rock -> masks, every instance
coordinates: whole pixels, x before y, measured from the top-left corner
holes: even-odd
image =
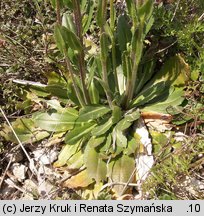
[[[26,172],[28,168],[24,165],[23,164],[15,163],[13,165],[12,163],[11,169],[13,174],[16,178],[18,181],[22,182],[26,177]]]
[[[47,165],[52,163],[56,160],[59,153],[58,152],[56,149],[56,148],[51,149],[41,148],[37,148],[37,149],[33,151],[34,157],[35,160],[40,162],[45,165]]]

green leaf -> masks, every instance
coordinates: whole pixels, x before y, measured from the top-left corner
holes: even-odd
[[[91,0],[91,1],[89,0],[87,4],[86,13],[83,17],[82,22],[83,28],[83,32],[84,34],[89,30],[93,16],[94,15],[94,11],[95,3]]]
[[[122,112],[121,108],[117,106],[113,106],[112,117],[112,123],[114,124],[120,121],[122,117]]]
[[[106,175],[107,171],[106,164],[101,158],[99,153],[96,149],[91,147],[88,144],[85,149],[84,156],[84,161],[87,168],[88,175],[92,178],[93,178],[98,182],[105,180],[106,180]]]
[[[67,94],[69,99],[76,105],[80,105],[80,104],[75,91],[73,85],[72,81],[70,80],[68,80],[67,87]]]
[[[68,100],[67,88],[63,86],[60,84],[50,84],[48,85],[47,85],[45,89],[53,95],[51,96],[57,96],[58,98]]]
[[[100,99],[99,97],[99,93],[98,89],[97,89],[95,84],[93,79],[90,84],[90,86],[88,90],[89,92],[89,94],[91,101],[92,104],[98,104]]]
[[[104,142],[106,138],[106,136],[102,136],[98,137],[92,136],[88,142],[88,144],[91,148],[95,148]]]
[[[155,74],[155,75],[151,81],[147,86],[146,88],[153,84],[157,83],[161,81],[163,81],[167,84],[165,86],[171,85],[180,87],[185,85],[188,79],[189,79],[188,75],[190,74],[189,70],[190,70],[188,65],[180,55],[177,55],[171,58],[166,62],[165,63],[159,72]]]
[[[82,46],[80,40],[75,33],[66,28],[67,27],[61,26],[61,32],[63,39],[64,37],[65,45],[66,43],[67,47],[71,47],[70,48],[79,52],[82,50]]]
[[[56,8],[56,0],[50,0],[51,4],[52,4],[53,8]],[[63,0],[59,0],[60,6],[61,8],[63,5]]]
[[[80,189],[86,189],[85,191],[89,190],[87,189],[89,185],[93,184],[94,181],[88,176],[87,170],[82,170],[82,171],[75,175],[73,175],[65,181],[63,182],[62,186],[63,188],[67,187],[65,188]]]
[[[128,12],[133,22],[134,27],[135,26],[135,22],[136,24],[138,20],[137,14],[136,1],[128,0],[126,0],[126,1]]]
[[[161,101],[159,97],[156,102],[155,100],[155,103],[147,105],[141,110],[147,112],[148,111],[162,113],[168,113],[168,108],[173,107],[175,107],[179,105],[183,102],[185,98],[184,97],[184,93],[183,88],[175,88],[174,90],[173,86],[170,90],[170,91],[167,98],[165,100]]]
[[[58,47],[61,52],[62,53],[67,55],[68,48],[70,47],[70,48],[79,52],[82,50],[82,46],[80,41],[78,37],[71,31],[65,27],[58,24],[56,24],[54,34],[56,42]]]
[[[124,51],[122,55],[122,63],[123,73],[125,77],[130,78],[132,73],[132,64],[130,54],[128,51]]]
[[[135,105],[130,107],[137,107],[142,106],[148,103],[152,100],[158,97],[164,98],[162,97],[168,95],[168,93],[169,89],[167,87],[166,89],[165,82],[163,81],[160,82],[155,84],[151,87],[140,93],[139,94],[136,99],[134,99],[132,103]],[[165,89],[162,91],[161,93],[161,89]]]
[[[133,123],[126,120],[128,119],[123,118],[125,119],[123,119],[117,123],[116,128],[117,130],[122,131],[128,129],[132,124]]]
[[[58,100],[52,99],[54,100],[43,100],[43,102],[44,102],[51,107],[56,110],[57,110],[58,113],[67,113],[71,115],[71,116],[75,116],[78,117],[78,111],[76,109],[69,107],[63,108]]]
[[[126,88],[126,78],[124,74],[126,72],[122,70],[124,69],[120,66],[122,65],[119,65],[116,69],[118,82],[119,88],[119,92],[121,96],[124,92]]]
[[[60,0],[63,2],[64,6],[66,6],[70,9],[74,9],[73,8],[72,0]]]
[[[60,6],[60,8],[64,6],[67,6],[69,8],[73,8],[71,0],[59,0]],[[50,0],[51,4],[52,4],[53,8],[56,8],[56,0]]]
[[[105,23],[104,26],[105,33],[108,35],[112,42],[113,39],[114,41],[114,35],[110,27],[109,23]]]
[[[132,34],[131,33],[130,25],[129,25],[128,21],[128,17],[125,15],[120,15],[118,19],[117,30],[117,35],[118,39],[119,47],[121,51],[122,52],[127,49],[127,44],[130,43]]]
[[[144,32],[143,34],[144,25],[143,23],[139,23],[137,28],[136,29],[132,38],[132,43],[131,41],[132,47],[132,51],[133,51],[136,63],[138,65],[141,59],[143,50],[143,46]]]
[[[47,132],[40,129],[36,127],[33,120],[32,119],[20,118],[18,119],[12,123],[12,126],[15,132],[19,139],[22,143],[33,143],[41,140],[51,135]],[[7,141],[11,141],[15,143],[19,144],[18,141],[9,126],[5,125],[1,130],[0,132],[0,136],[4,137]]]
[[[125,116],[125,120],[129,122],[133,122],[140,118],[140,112],[137,108],[137,110],[133,111],[129,113],[129,111]]]
[[[46,74],[45,74],[48,80],[48,84],[45,88],[47,92],[50,92],[52,96],[56,96],[61,100],[66,103],[67,103],[68,98],[67,89],[67,83],[63,77],[59,74],[55,72],[50,72]]]
[[[154,72],[155,66],[155,61],[150,61],[141,66],[141,70],[138,71],[138,75],[139,79],[138,80],[138,84],[136,86],[135,93],[136,95],[140,92],[142,88],[145,84],[146,83],[150,80]]]
[[[51,3],[54,9],[56,6],[56,0],[50,0]]]
[[[148,34],[154,23],[154,18],[152,15],[147,23],[146,21],[145,30],[144,34],[145,32],[145,36]]]
[[[122,155],[118,157],[117,157],[108,164],[108,177],[114,182],[120,182],[125,183],[129,182],[131,183],[135,180],[130,178],[135,169],[135,162],[133,157],[130,157],[126,155]],[[120,186],[114,186],[114,189],[118,195],[121,193],[124,187],[124,185]]]
[[[179,55],[176,55],[168,60],[163,66],[159,72],[155,74],[151,80],[144,86],[142,90],[132,102],[132,103],[131,107],[140,106],[150,102],[151,100],[155,99],[160,98],[163,100],[168,97],[170,87],[173,86],[183,87],[188,79],[189,70],[189,66],[185,63],[184,59]],[[165,92],[161,92],[161,89],[164,89]],[[166,97],[161,97],[163,95]]]
[[[133,155],[131,154],[135,155],[136,154],[138,149],[139,149],[139,142],[138,144],[136,140],[134,137],[132,138],[128,141],[127,147],[128,148],[124,149],[124,154],[129,155]]]
[[[138,9],[138,13],[140,20],[144,21],[149,20],[150,16],[151,17],[153,10],[153,6],[154,0],[146,0],[144,4]]]
[[[48,80],[48,84],[59,84],[65,86],[66,86],[66,80],[59,74],[53,71],[52,72],[46,73],[45,74],[45,75]]]
[[[127,139],[123,132],[124,131],[118,130],[117,129],[112,132],[115,133],[116,139],[116,145],[120,147],[125,148],[127,147]]]
[[[62,54],[64,53],[64,49],[68,48],[66,46],[66,44],[62,35],[61,28],[61,26],[59,25],[55,25],[54,34],[55,40],[58,48]]]
[[[85,136],[91,132],[91,130],[97,125],[94,123],[86,123],[85,125],[81,126],[79,126],[75,128],[66,134],[65,138],[65,142],[69,144],[70,145],[76,144],[79,141]]]
[[[78,144],[74,145],[64,145],[64,146],[58,156],[58,160],[54,163],[54,167],[59,167],[64,166],[71,157],[77,153],[80,145],[80,141]]]
[[[91,133],[92,133],[93,136],[100,136],[106,133],[111,127],[113,125],[112,118],[109,118],[109,120],[105,122],[105,123],[98,126],[93,129]]]
[[[77,121],[86,122],[92,120],[97,119],[103,116],[112,110],[106,106],[98,105],[93,105],[91,106],[86,106],[80,110],[79,115],[79,117]]]
[[[139,110],[135,110],[137,111],[133,111],[132,113],[126,114],[124,118],[120,121],[117,123],[116,128],[117,130],[122,131],[123,131],[129,128],[132,124],[132,123],[138,119],[139,119],[140,115],[140,114]]]
[[[101,58],[104,62],[107,58],[108,56],[110,41],[109,43],[109,36],[104,32],[103,32],[100,37],[100,42],[101,54]]]
[[[112,137],[110,133],[109,133],[103,146],[100,148],[100,152],[105,152],[107,158],[107,155],[108,157],[107,153],[111,147],[112,141]]]
[[[96,19],[97,23],[97,25],[101,28],[104,24],[104,14],[106,14],[106,11],[104,11],[104,9],[106,10],[106,8],[103,7],[103,3],[107,0],[98,0],[97,13]],[[106,21],[106,16],[105,19]]]
[[[66,131],[71,129],[75,126],[77,117],[75,114],[71,114],[70,112],[58,113],[38,113],[40,112],[33,114],[33,119],[36,125],[45,130],[50,131],[57,132],[62,131]]]
[[[125,0],[127,7],[129,15],[130,13],[131,15],[131,8],[133,3],[132,0]]]
[[[62,26],[66,27],[66,28],[74,33],[76,33],[76,28],[74,24],[73,17],[71,14],[65,13],[64,12],[62,19]]]
[[[84,164],[83,160],[84,156],[84,155],[80,149],[79,151],[74,154],[68,159],[66,165],[67,163],[67,168],[70,170],[77,170],[81,168]]]
[[[102,87],[104,91],[105,92],[106,92],[110,95],[112,95],[112,91],[109,89],[108,84],[101,79],[96,77],[97,81],[99,82]],[[101,93],[101,92],[100,91],[100,93]]]

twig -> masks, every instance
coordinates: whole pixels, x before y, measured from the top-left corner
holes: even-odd
[[[21,192],[25,194],[28,194],[32,196],[32,195],[29,191],[25,190],[18,186],[10,179],[6,179],[5,182],[10,186],[15,188]]]
[[[177,3],[174,13],[171,19],[171,22],[174,20],[176,13],[177,12],[180,1],[181,0],[178,0]]]
[[[110,182],[112,183],[108,183],[103,186],[100,191],[100,192],[107,188],[107,187],[111,187],[117,185],[122,185],[126,186],[128,184],[124,182]],[[138,187],[138,184],[134,183],[129,183],[128,186],[131,187]]]
[[[137,167],[135,167],[135,168],[130,176],[130,177],[124,187],[120,195],[121,196],[124,194],[127,188],[131,183],[130,183],[134,175],[137,170]]]
[[[13,80],[12,81],[12,82],[23,85],[28,85],[36,87],[44,87],[48,86],[39,82],[35,82],[26,80],[15,79]]]
[[[11,37],[10,37],[1,29],[0,28],[0,33],[2,33],[7,40],[8,40],[15,45],[17,44],[21,47],[28,53],[30,54],[30,51],[23,45],[16,40]],[[15,33],[17,36],[16,32],[8,28],[7,29],[9,30],[13,32],[11,33]]]
[[[13,155],[11,155],[9,162],[5,170],[0,183],[0,190],[2,185],[2,184],[5,178],[7,172],[11,164],[13,157]]]
[[[203,20],[204,16],[204,12],[198,19],[198,21],[199,21]]]
[[[175,41],[166,47],[162,49],[157,51],[157,52],[154,53],[157,54],[158,54],[166,50],[172,46],[177,43],[177,40]]]
[[[0,110],[4,118],[8,124],[12,131],[19,144],[26,156],[30,164],[34,164],[33,163],[30,157],[27,152],[22,143],[18,137],[15,131],[10,123],[3,110],[2,109],[1,107]],[[37,170],[35,166],[33,167],[36,174],[37,174]]]
[[[67,180],[76,175],[82,171],[83,171],[87,168],[83,167],[81,167],[81,168],[68,176],[64,178],[59,181],[59,185],[60,185],[66,181]]]

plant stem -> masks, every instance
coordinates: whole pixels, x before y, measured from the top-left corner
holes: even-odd
[[[114,10],[113,1],[115,0],[110,0],[110,27],[113,31],[115,22],[114,14]]]
[[[103,17],[102,24],[100,30],[101,35],[104,31],[104,27],[106,20],[107,14],[107,10],[106,12],[107,8],[106,10],[107,6],[107,0],[103,0],[102,3],[102,12],[104,16]]]
[[[112,42],[112,59],[113,71],[114,75],[115,87],[116,91],[119,91],[119,87],[117,75],[116,66],[116,51],[115,44],[115,40],[113,37]]]
[[[82,50],[79,54],[78,58],[79,64],[79,69],[81,80],[82,87],[83,91],[83,95],[85,100],[85,103],[88,104],[90,103],[90,99],[88,91],[85,83],[86,73],[85,62],[84,57],[85,59],[84,49],[82,49]],[[74,11],[75,23],[77,31],[77,36],[79,37],[82,47],[84,47],[83,41],[82,30],[82,19],[80,7],[80,2],[77,0],[73,0],[74,7]]]
[[[110,94],[109,95],[110,90],[108,82],[107,67],[107,61],[102,61],[102,72],[103,78],[102,76],[104,83],[108,84],[107,85],[108,90],[107,88],[107,90],[104,88],[108,102],[108,103],[111,109],[112,107],[112,98]]]
[[[56,10],[57,18],[57,22],[60,26],[61,25],[61,21],[60,8],[60,0],[56,0]]]
[[[117,79],[116,63],[116,55],[115,40],[114,34],[115,18],[114,9],[113,0],[110,0],[110,27],[113,34],[113,36],[111,40],[112,44],[112,61],[113,69],[115,84],[115,90],[118,91],[119,91],[118,78]]]
[[[127,78],[127,82],[125,96],[125,105],[126,109],[127,109],[132,99],[134,94],[135,86],[137,79],[138,69],[142,54],[143,46],[143,31],[144,25],[145,24],[141,23],[140,24],[138,27],[138,34],[134,36],[138,36],[137,37],[135,40],[137,40],[135,43],[137,44],[134,48],[132,44],[132,54],[131,56],[133,64],[132,72],[131,76]],[[134,40],[134,38],[132,39]]]
[[[112,98],[110,94],[110,89],[108,80],[107,65],[107,58],[106,56],[103,60],[101,56],[102,72],[102,76],[103,82],[107,85],[107,89],[104,88],[105,93],[110,107],[112,108]],[[102,24],[100,28],[100,36],[104,31],[104,25],[106,21],[106,12],[107,4],[107,0],[103,0],[105,1],[102,1],[102,7],[103,15],[104,15],[103,17]]]
[[[136,80],[137,76],[138,68],[138,64],[135,60],[134,63],[132,71],[132,76],[131,76],[129,80],[128,78],[127,85],[127,89],[126,93],[127,93],[125,106],[127,109],[131,100],[132,100],[135,87]]]
[[[73,83],[74,89],[76,93],[78,99],[81,106],[84,107],[85,105],[85,103],[81,95],[77,85],[75,81],[74,74],[69,58],[65,55],[64,55],[67,68],[69,72]]]

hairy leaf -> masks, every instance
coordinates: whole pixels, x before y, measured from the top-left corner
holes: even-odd
[[[103,116],[112,110],[106,106],[98,105],[93,105],[91,106],[87,106],[80,110],[79,115],[79,117],[77,121],[80,122],[80,121],[82,122],[86,122],[92,120],[97,119]]]
[[[144,4],[138,9],[138,14],[140,19],[144,21],[145,20],[149,20],[150,16],[151,17],[153,10],[153,6],[154,0],[146,0]]]
[[[38,112],[40,113],[36,113],[33,115],[33,119],[36,125],[45,130],[50,131],[58,132],[61,131],[66,131],[73,128],[76,123],[77,116],[76,115],[69,112],[59,113],[42,113]]]
[[[184,97],[184,92],[182,88],[175,88],[174,90],[173,86],[170,90],[168,97],[164,100],[163,101],[158,98],[156,102],[155,100],[155,103],[150,104],[146,106],[141,110],[144,111],[152,111],[160,113],[168,113],[168,108],[173,107],[175,107],[179,105],[183,102],[185,98]]]
[[[133,179],[130,179],[131,176],[134,171],[135,167],[135,162],[133,157],[130,157],[126,155],[122,155],[118,157],[117,157],[108,164],[108,176],[113,182],[120,183],[125,183],[130,182],[130,183],[134,181],[134,177]],[[125,186],[121,185],[118,186],[114,186],[114,190],[115,190],[117,194],[120,194]]]
[[[75,24],[74,26],[73,16],[69,15],[71,14],[65,13],[64,12],[62,19],[62,26],[66,27],[67,29],[75,33],[76,31]]]
[[[82,23],[83,27],[83,33],[86,33],[88,31],[91,24],[92,19],[94,14],[94,9],[95,5],[94,1],[90,0],[92,1],[89,0],[86,4],[87,5],[86,9],[86,13],[83,17]]]
[[[113,133],[115,132],[116,136],[116,145],[120,147],[125,148],[127,147],[127,139],[123,132],[124,131],[118,130],[116,129]]]
[[[122,117],[122,112],[121,108],[117,106],[113,106],[112,117],[112,121],[114,125],[115,123],[119,122]]]
[[[106,133],[111,127],[113,125],[112,118],[109,118],[109,120],[102,124],[94,128],[91,133],[92,133],[93,136],[100,136]]]
[[[132,123],[138,119],[139,119],[140,115],[140,114],[139,110],[135,110],[137,111],[133,111],[132,113],[126,114],[124,118],[120,121],[117,123],[116,128],[117,130],[122,131],[128,129],[132,124]]]
[[[98,182],[102,181],[106,179],[106,175],[107,171],[106,164],[101,158],[100,155],[95,148],[93,148],[88,145],[87,144],[84,154],[84,161],[87,168],[87,172],[89,176],[90,177],[96,180],[96,182]]]
[[[93,104],[98,104],[100,99],[99,97],[99,93],[98,89],[97,89],[95,84],[94,81],[95,80],[92,80],[90,86],[88,90],[89,90],[89,93],[92,105]]]
[[[66,134],[65,138],[65,142],[70,145],[76,144],[79,141],[85,136],[91,132],[91,130],[97,125],[94,123],[86,123],[85,125],[76,127]]]
[[[88,144],[91,148],[95,148],[104,142],[106,138],[106,136],[102,136],[98,137],[92,136],[88,142]]]
[[[59,167],[64,166],[71,157],[77,153],[79,148],[80,142],[78,144],[74,145],[65,145],[61,151],[58,156],[58,160],[54,163],[54,167]]]
[[[105,32],[101,34],[100,39],[101,56],[101,59],[104,61],[107,59],[109,50],[109,43],[110,45],[109,38],[109,37]]]
[[[127,18],[128,20],[127,16],[123,15],[120,15],[118,19],[117,32],[118,41],[121,52],[122,52],[127,49],[127,45],[131,40],[131,34],[132,36],[129,24]]]
[[[55,40],[58,48],[63,55],[65,49],[67,49],[67,48],[66,44],[62,35],[61,28],[61,26],[57,25],[55,25],[54,34]]]
[[[11,124],[15,132],[19,139],[22,143],[33,143],[41,140],[49,136],[51,134],[46,131],[41,130],[41,129],[36,127],[33,120],[32,119],[20,118]],[[9,126],[5,125],[0,132],[0,136],[4,137],[6,140],[11,141],[18,144],[18,141]]]
[[[85,188],[89,186],[89,185],[93,183],[93,181],[89,176],[87,170],[84,170],[82,171],[76,175],[72,176],[71,178],[67,180],[63,183],[63,187],[73,188],[74,189]]]
[[[157,73],[154,76],[144,87],[142,90],[138,95],[133,101],[131,107],[140,106],[150,102],[151,100],[159,98],[164,101],[169,95],[169,90],[171,86],[174,86],[183,87],[188,79],[189,70],[189,66],[187,65],[182,57],[178,55],[176,55],[168,60],[163,66],[161,70]],[[166,97],[161,97],[162,91],[161,93],[161,89],[164,89],[165,92],[163,94]]]

